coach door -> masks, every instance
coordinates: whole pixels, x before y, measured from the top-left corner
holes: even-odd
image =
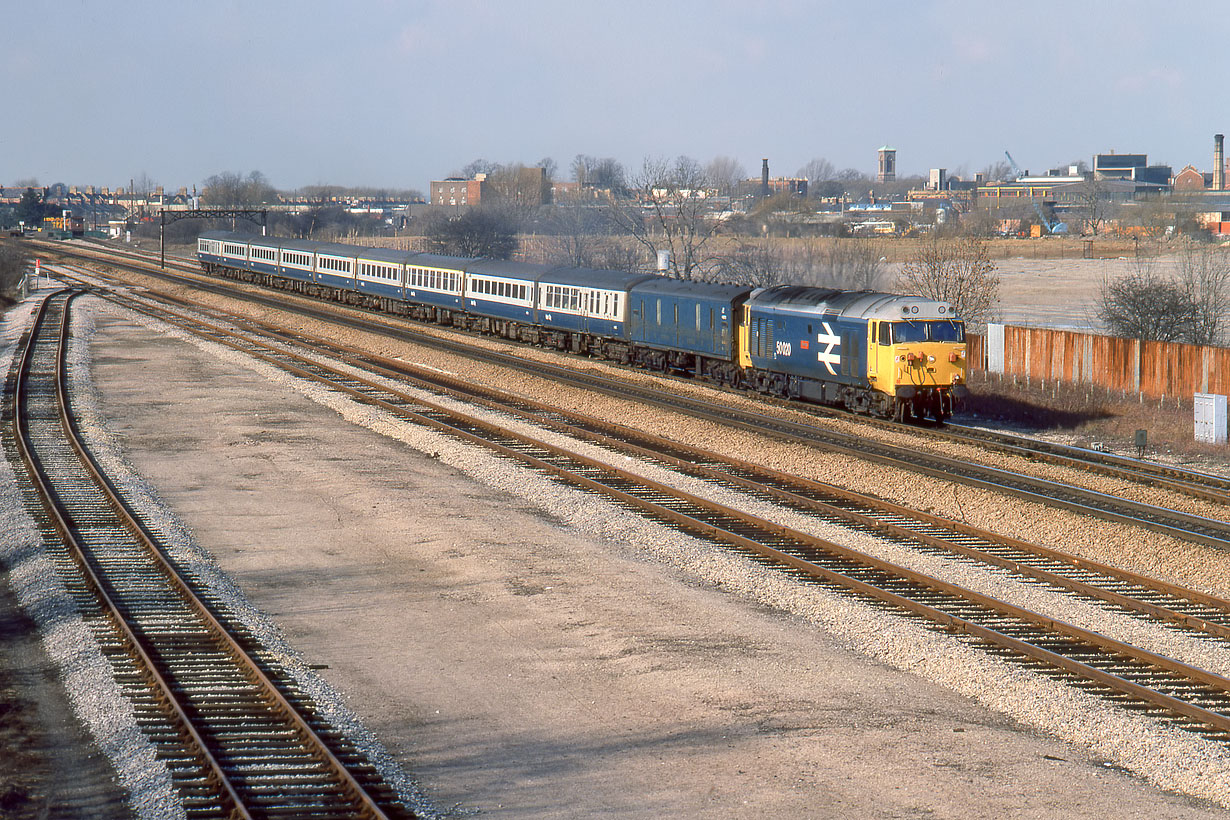
[[[867,366],[868,374],[871,380],[875,381],[878,374],[877,370],[878,358],[876,347],[876,337],[879,322],[871,321],[868,325],[867,348]]]

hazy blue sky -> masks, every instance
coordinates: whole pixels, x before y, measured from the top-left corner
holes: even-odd
[[[635,170],[645,156],[736,157],[753,176],[766,156],[774,175],[791,175],[814,156],[873,174],[879,145],[897,147],[900,174],[925,173],[931,166],[974,172],[1012,152],[1021,167],[1036,171],[1110,150],[1148,153],[1151,161],[1211,170],[1212,134],[1230,131],[1230,112],[1221,104],[1230,4],[1215,2],[924,2],[827,2],[692,0],[508,0],[195,1],[57,0],[53,3],[5,2],[3,16],[0,184],[22,179],[117,187],[142,174],[169,189],[197,184],[218,171],[261,171],[280,189],[319,183],[419,188],[477,158],[530,164],[552,156],[566,179],[574,155],[614,156]]]

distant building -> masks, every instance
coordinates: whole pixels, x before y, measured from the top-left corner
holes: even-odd
[[[768,179],[768,186],[770,193],[774,195],[783,193],[787,193],[802,197],[807,197],[809,181],[805,178],[785,177],[777,177]]]
[[[556,202],[560,202],[577,199],[581,192],[581,184],[574,181],[555,181],[551,183],[552,201]]]
[[[896,177],[896,149],[885,145],[878,149],[878,173],[877,178],[878,182],[882,183],[895,181]]]
[[[430,204],[438,206],[468,207],[480,205],[485,201],[495,199],[529,205],[543,205],[550,201],[552,186],[546,182],[545,170],[541,167],[518,167],[499,169],[490,174],[478,173],[471,179],[452,177],[430,182]]]
[[[1189,164],[1175,175],[1171,183],[1171,189],[1175,192],[1194,192],[1208,190],[1213,182],[1213,174],[1202,172]]]
[[[760,191],[759,196],[764,197],[785,193],[803,197],[807,196],[809,188],[809,182],[807,178],[787,177],[777,177],[771,178],[763,176],[759,178],[749,178],[742,184],[745,189]]]
[[[1111,180],[1123,180],[1168,186],[1173,173],[1171,166],[1165,165],[1147,165],[1147,154],[1120,154],[1111,153],[1095,155],[1093,171],[1096,178]]]
[[[486,181],[486,174],[476,174],[474,179],[452,178],[430,182],[430,203],[434,205],[455,206],[475,206],[481,203]]]

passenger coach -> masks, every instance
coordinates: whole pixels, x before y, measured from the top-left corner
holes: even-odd
[[[510,337],[513,323],[530,326],[537,323],[535,302],[539,279],[545,271],[543,266],[510,261],[481,259],[472,261],[466,267],[465,304],[466,309],[487,319],[474,328]]]
[[[630,288],[649,276],[616,271],[563,267],[547,269],[538,280],[537,321],[550,342],[561,348],[568,346],[575,352],[590,352],[626,362],[631,360],[631,347],[627,344],[626,323]]]

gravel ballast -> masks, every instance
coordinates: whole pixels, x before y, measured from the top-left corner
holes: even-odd
[[[627,792],[627,785],[595,789],[582,765],[574,760],[577,771],[535,772],[542,782],[526,777],[526,789],[489,783],[494,773],[510,771],[502,763],[470,770],[470,791],[455,789],[444,749],[426,749],[443,724],[455,728],[464,717],[457,703],[417,682],[408,705],[388,708],[413,717],[399,722],[411,728],[391,742],[385,737],[398,721],[375,709],[369,695],[348,686],[343,688],[364,719],[390,746],[391,757],[429,775],[423,783],[430,794],[435,782],[445,804],[454,800],[486,810],[526,816],[565,815],[581,806],[626,811],[637,806],[650,813],[739,814],[753,815],[801,808],[815,816],[892,816],[909,811],[931,811],[947,816],[1084,816],[1097,805],[1116,808],[1120,816],[1209,816],[1212,807],[1154,792],[1100,764],[1099,760],[1134,771],[1165,789],[1226,803],[1227,759],[1222,749],[1192,736],[1125,713],[1093,698],[1029,673],[913,623],[822,590],[804,588],[741,557],[698,542],[472,448],[393,419],[321,389],[297,383],[282,374],[215,345],[187,340],[199,353],[185,355],[186,345],[155,340],[178,336],[153,322],[143,331],[124,330],[134,321],[130,315],[105,308],[99,318],[103,339],[94,343],[105,381],[99,407],[108,427],[119,427],[120,441],[142,473],[155,472],[159,491],[171,493],[167,501],[185,521],[218,519],[208,497],[226,498],[228,490],[248,496],[273,490],[260,486],[253,474],[265,467],[268,477],[300,475],[306,489],[313,469],[325,472],[346,455],[328,448],[332,439],[295,427],[296,462],[288,466],[270,458],[277,434],[286,420],[279,418],[280,407],[299,406],[289,399],[292,390],[378,436],[379,442],[362,436],[354,440],[375,454],[391,447],[400,451],[408,481],[416,481],[421,470],[451,485],[475,506],[492,504],[491,524],[540,533],[555,532],[559,543],[537,542],[532,553],[523,553],[524,574],[500,581],[512,597],[492,597],[488,582],[476,583],[483,573],[509,567],[519,546],[515,532],[511,544],[496,543],[502,536],[493,531],[491,544],[479,552],[445,532],[419,533],[410,550],[367,543],[374,535],[358,520],[349,525],[357,542],[350,557],[361,567],[368,553],[384,555],[389,586],[403,585],[414,578],[407,567],[418,567],[430,578],[443,570],[432,567],[466,565],[470,582],[439,589],[434,605],[471,613],[461,621],[480,647],[488,628],[478,611],[486,607],[530,607],[520,617],[543,621],[540,629],[513,628],[518,640],[543,642],[543,646],[518,645],[528,656],[525,666],[550,668],[568,683],[554,683],[555,676],[508,682],[514,694],[488,694],[498,705],[535,704],[526,711],[543,719],[542,689],[558,686],[574,694],[580,687],[604,705],[601,718],[567,699],[559,717],[590,721],[616,737],[633,730],[616,727],[643,725],[652,712],[660,722],[663,714],[625,700],[636,690],[654,707],[673,702],[664,693],[674,677],[675,697],[704,690],[700,703],[692,696],[682,710],[695,720],[713,720],[707,709],[736,722],[729,741],[734,748],[718,757],[730,767],[712,767],[721,744],[717,737],[695,736],[690,752],[672,743],[670,759],[676,785],[686,776],[699,777],[720,800],[701,797],[674,802],[646,787],[642,801],[625,794],[621,803],[612,793]],[[190,368],[262,385],[271,419],[253,419],[257,432],[241,433],[226,413],[209,417],[204,430],[182,431],[183,437],[226,438],[219,452],[233,451],[234,467],[241,470],[243,488],[207,487],[186,478],[177,482],[157,452],[156,420],[144,418],[136,398],[141,384],[125,384],[119,371],[142,366],[126,359],[149,360],[151,368],[168,357],[159,349],[168,343]],[[730,635],[755,623],[762,632],[758,637],[740,639],[749,648],[732,662],[758,674],[735,685],[740,676],[727,665],[713,671],[713,680],[698,681],[691,666],[676,667],[646,635],[669,626],[644,624],[628,613],[618,632],[582,604],[595,607],[598,593],[586,590],[585,570],[571,569],[554,560],[569,551],[583,551],[593,559],[624,567],[620,574],[656,578],[654,592],[642,592],[644,616],[655,619],[653,597],[688,602],[674,627],[682,630],[696,612],[711,612],[708,627],[685,639],[690,646],[730,640]],[[879,553],[887,559],[928,571],[945,572],[951,581],[998,594],[1012,587],[1018,603],[1059,608],[1074,622],[1105,625],[1134,640],[1149,640],[1173,654],[1184,653],[1226,668],[1221,649],[1211,650],[1204,642],[1173,636],[1163,630],[1065,598],[1043,588],[1020,585],[997,573],[945,562],[866,536],[853,534],[797,515],[788,521],[766,504],[726,493],[726,501],[828,538]],[[283,575],[272,547],[253,543],[243,549],[205,546],[250,596],[256,595],[256,606],[291,624],[289,639],[297,651],[315,655],[300,644],[300,638],[326,653],[344,652],[307,626],[313,607],[290,604],[290,599],[267,587]],[[806,451],[778,454],[778,459],[798,459],[801,474],[839,475],[851,485],[866,490],[869,483],[902,484],[898,475]],[[284,527],[303,527],[303,559],[343,586],[345,560],[329,571],[328,552],[308,543],[328,539],[310,523],[286,519]],[[616,754],[620,763],[608,771],[608,776],[644,786],[648,761],[635,764],[628,757],[636,745],[625,735],[622,749],[595,751],[597,760]],[[1026,725],[1076,745],[1066,748],[1016,730],[975,706],[927,688],[919,679],[929,680]],[[752,441],[756,454],[785,449],[747,434],[730,435],[710,428],[704,444],[744,448]],[[341,671],[333,662],[321,675],[340,684],[366,682],[382,694],[391,684],[377,672]],[[562,634],[546,627],[561,614],[543,610],[564,596],[578,596],[563,623],[577,623],[563,637],[577,642],[552,647]],[[372,496],[370,505],[341,487],[329,503],[371,508],[373,517],[407,514],[384,510],[384,498]],[[558,789],[582,802],[531,807],[530,794]],[[661,427],[666,414],[644,412],[621,415],[620,420]],[[561,649],[589,677],[584,686],[555,659]],[[714,773],[722,773],[752,800],[744,805],[732,799],[732,785],[715,782]],[[779,644],[799,649],[816,660],[810,664],[771,649]],[[590,397],[585,411],[598,415],[620,404]],[[671,418],[666,424],[677,438],[696,434],[685,422]],[[502,736],[506,723],[454,737]],[[956,495],[941,482],[914,489],[910,492]],[[184,531],[185,550],[226,583],[205,556],[196,554]],[[926,702],[884,710],[899,697],[916,698],[928,691]],[[453,665],[481,679],[491,670],[475,669],[459,656]],[[959,507],[994,507],[990,497],[973,506],[963,489]],[[432,718],[432,704],[459,709],[456,714]],[[743,736],[745,716],[767,733]],[[322,608],[342,603],[329,604],[331,580],[319,590]],[[819,707],[808,699],[824,697],[815,684],[829,691],[828,707]],[[929,787],[907,772],[912,766],[935,782]],[[636,466],[636,470],[658,478],[666,472],[651,466]],[[353,493],[377,480],[356,475]],[[237,539],[243,523],[231,520],[225,525]],[[870,667],[847,652],[852,651],[877,659]],[[434,363],[444,369],[461,370],[455,361],[439,360]],[[217,522],[200,524],[212,537],[220,533]],[[486,802],[495,795],[515,798],[504,804]],[[506,710],[497,719],[513,722],[516,710]],[[1044,518],[1045,513],[1024,509],[1016,514]],[[652,768],[658,779],[671,778],[657,764]],[[167,413],[189,412],[176,404],[167,404]],[[956,715],[965,712],[973,723],[961,725]],[[598,663],[570,656],[589,652]],[[596,454],[597,448],[573,444],[575,449]],[[732,760],[748,761],[736,774]],[[861,784],[855,787],[838,786],[838,779]],[[372,588],[373,597],[396,594]],[[488,646],[493,655],[513,649]],[[323,459],[318,469],[310,466],[312,457]],[[703,662],[714,663],[711,645]],[[610,595],[620,588],[612,575]],[[580,640],[590,630],[601,637]],[[405,445],[422,455],[408,457]],[[416,599],[406,599],[401,605],[412,608]],[[601,651],[592,645],[596,639],[605,643]],[[602,567],[592,570],[595,576],[604,577]],[[778,705],[765,709],[765,697]],[[414,636],[430,646],[430,637]],[[268,609],[271,601],[285,610]],[[171,424],[162,435],[173,436]],[[371,650],[358,636],[354,641]],[[979,735],[980,745],[968,746]],[[708,779],[698,772],[711,769]],[[836,668],[848,677],[838,679]]]

